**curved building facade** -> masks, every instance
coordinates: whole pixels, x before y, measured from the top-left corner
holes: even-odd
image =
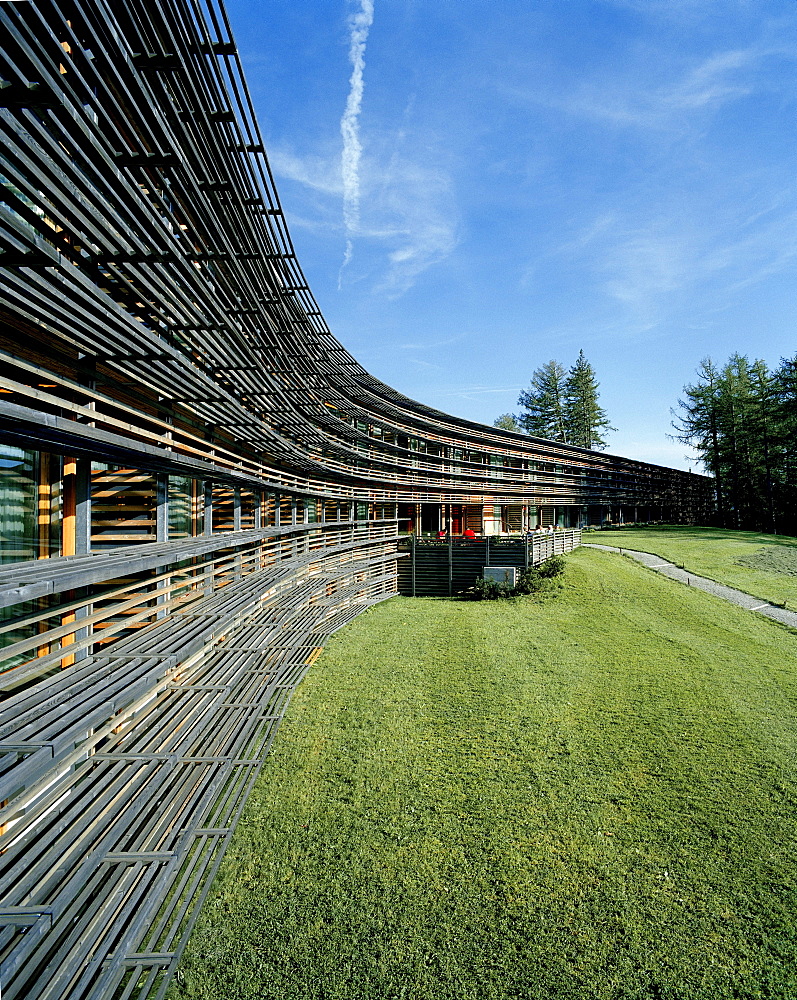
[[[611,519],[701,520],[712,506],[712,482],[704,477],[498,430],[445,414],[411,400],[369,375],[330,333],[295,257],[225,12],[214,0],[32,1],[0,4],[2,161],[0,168],[0,478],[3,714],[0,720],[0,986],[3,998],[161,996],[288,699],[330,634],[364,608],[396,593],[400,533],[517,535],[539,524],[572,527]]]

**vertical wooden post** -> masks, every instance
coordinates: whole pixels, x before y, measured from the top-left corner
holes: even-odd
[[[204,517],[203,534],[209,536],[213,534],[213,485],[212,481],[205,481],[204,504]]]
[[[201,534],[199,527],[201,505],[199,486],[200,481],[192,478],[191,483],[191,533],[192,537],[196,537]]]
[[[51,487],[50,454],[41,451],[39,459],[37,513],[38,537],[38,549],[37,556],[39,560],[50,557],[51,498]]]
[[[37,559],[50,558],[52,501],[51,472],[50,454],[46,452],[39,452],[37,511],[38,540]],[[51,652],[51,644],[39,647],[37,656],[44,656]],[[39,610],[44,611],[48,606],[48,597],[38,599]],[[38,633],[44,633],[48,631],[48,621],[38,622]]]
[[[213,481],[206,480],[204,484],[204,496],[203,535],[210,537],[213,533]],[[206,597],[212,596],[215,584],[215,574],[213,563],[215,557],[212,553],[203,557],[207,560],[204,575],[203,592]]]
[[[233,531],[240,531],[242,527],[241,502],[241,492],[240,487],[236,486],[233,490]]]
[[[414,530],[411,535],[411,573],[412,595],[414,598],[416,595],[416,536]]]
[[[169,475],[161,473],[156,475],[155,490],[156,511],[155,513],[156,543],[168,542],[169,536]],[[156,606],[165,605],[169,598],[168,594],[161,594],[156,599]],[[157,619],[165,618],[167,613],[165,607],[158,607],[156,614]],[[166,578],[158,587],[171,584],[171,578]]]
[[[91,465],[89,460],[78,460],[76,483],[77,488],[76,507],[76,524],[75,541],[77,554],[88,554],[91,549]]]
[[[158,474],[156,477],[156,510],[155,525],[156,543],[167,542],[169,537],[169,477],[165,474]]]
[[[63,504],[63,555],[78,555],[87,554],[90,550],[91,514],[90,481],[90,462],[86,459],[64,458]]]
[[[63,500],[62,555],[67,556],[87,554],[90,550],[91,528],[91,466],[88,460],[65,456],[63,464]],[[61,638],[61,648],[65,648],[89,634],[87,628],[74,632]],[[71,624],[81,617],[86,617],[90,612],[88,606],[62,616],[62,624]],[[61,658],[61,668],[69,667],[78,659],[83,659],[88,655],[88,651],[84,649]],[[74,592],[67,592],[64,596],[68,601],[74,597]]]
[[[448,533],[448,594],[450,598],[453,594],[453,540],[450,531]]]
[[[236,486],[233,489],[233,531],[238,532],[242,530],[241,492],[240,487]],[[234,576],[236,580],[240,580],[243,574],[242,569],[242,558],[240,549],[236,549],[236,553],[234,561]]]

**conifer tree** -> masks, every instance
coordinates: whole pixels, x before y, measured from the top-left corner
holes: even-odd
[[[775,456],[773,445],[774,415],[773,410],[774,380],[763,360],[758,360],[751,366],[751,379],[755,405],[755,431],[757,439],[759,458],[758,464],[763,474],[768,520],[768,530],[777,533],[777,520],[775,508],[774,468],[773,463]]]
[[[675,439],[696,449],[707,472],[715,478],[718,512],[720,523],[725,524],[724,468],[720,448],[720,435],[722,391],[719,372],[710,357],[705,357],[697,368],[698,381],[695,385],[689,384],[684,387],[684,398],[677,401],[682,413],[674,413]]]
[[[702,361],[697,371],[698,382],[686,386],[675,417],[675,439],[692,445],[698,452],[707,471],[715,477],[717,497],[717,520],[723,526],[778,532],[794,533],[797,529],[797,359],[782,359],[779,370],[770,372],[765,362],[748,358],[737,353],[719,370],[708,357]]]
[[[510,413],[506,413],[501,415],[494,421],[493,426],[501,429],[523,433],[523,428],[518,424],[516,416]]]
[[[567,377],[564,367],[557,360],[551,360],[533,372],[529,389],[520,393],[518,404],[526,411],[515,417],[523,430],[530,435],[562,442],[568,442],[565,411],[566,401],[565,385]]]
[[[601,450],[606,447],[605,433],[616,429],[611,427],[605,411],[599,404],[599,386],[594,370],[581,349],[575,363],[570,370],[565,385],[565,419],[569,442],[580,447],[595,450]]]
[[[776,498],[776,510],[778,514],[778,530],[791,534],[797,533],[797,355],[790,359],[781,358],[780,367],[773,374],[771,386],[773,405],[773,422],[772,437],[774,454],[773,463],[774,490]]]

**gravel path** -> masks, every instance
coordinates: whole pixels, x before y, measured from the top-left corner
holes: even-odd
[[[651,553],[592,543],[581,543],[586,547],[594,548],[629,556],[647,567],[675,580],[698,588],[739,606],[766,616],[781,623],[797,629],[797,613],[777,606],[739,590],[721,584],[683,569]]]

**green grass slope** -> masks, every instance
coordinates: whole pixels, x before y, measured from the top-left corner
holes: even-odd
[[[676,526],[657,526],[649,528],[634,527],[584,534],[584,541],[618,546],[655,553],[696,573],[775,603],[797,610],[797,538],[723,529]]]
[[[334,638],[298,692],[185,955],[169,1000],[364,1000],[505,1000],[794,998],[797,994],[797,819],[797,684],[794,633],[611,555],[583,549],[572,556],[558,597],[490,603],[398,598],[371,610]]]

